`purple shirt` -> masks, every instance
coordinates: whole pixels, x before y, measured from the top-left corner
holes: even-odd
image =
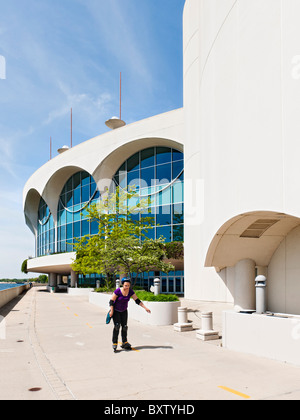
[[[121,312],[123,312],[127,310],[128,308],[128,304],[131,298],[135,293],[132,289],[129,289],[129,291],[128,296],[123,296],[122,291],[121,293],[121,288],[118,288],[118,289],[114,291],[114,293],[118,298],[116,301],[115,306],[114,306],[116,311]]]

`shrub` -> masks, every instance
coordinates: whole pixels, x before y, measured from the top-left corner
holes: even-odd
[[[156,302],[178,302],[179,298],[175,295],[169,295],[161,294],[156,296],[152,293],[144,290],[136,290],[135,288],[135,292],[138,298],[142,301],[151,302],[149,301]],[[114,293],[112,292],[116,289],[109,289],[106,287],[102,287],[94,290],[94,292],[99,293]]]
[[[116,288],[109,288],[106,286],[102,286],[104,287],[96,288],[95,287],[94,292],[99,293],[113,293],[115,289]]]
[[[27,274],[28,274],[27,267],[27,261],[29,260],[25,259],[27,260],[24,260],[21,266],[21,272]]]
[[[179,298],[175,295],[168,295],[162,294],[155,296],[153,293],[144,291],[136,291],[136,294],[139,299],[143,301],[162,302],[175,302],[179,301]]]

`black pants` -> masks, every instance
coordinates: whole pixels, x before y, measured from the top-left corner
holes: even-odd
[[[122,328],[121,334],[122,336],[122,343],[128,342],[127,341],[127,336],[128,328],[127,324],[128,318],[128,312],[127,310],[123,312],[114,311],[113,320],[114,324],[113,335],[112,340],[114,345],[118,343],[118,339],[120,328]]]

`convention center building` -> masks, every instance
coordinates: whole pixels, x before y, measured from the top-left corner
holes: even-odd
[[[157,276],[161,278],[164,292],[183,294],[189,300],[233,303],[237,312],[255,310],[256,300],[255,278],[259,275],[266,277],[266,308],[273,313],[300,315],[300,195],[300,117],[300,1],[294,0],[186,0],[183,18],[183,82],[184,102],[182,108],[127,125],[117,118],[107,122],[112,130],[71,148],[66,148],[34,173],[24,187],[24,211],[26,223],[34,236],[36,254],[27,264],[29,273],[47,273],[52,284],[58,284],[66,275],[73,284],[85,281],[70,269],[74,251],[71,243],[74,238],[97,233],[97,226],[86,221],[84,211],[87,205],[97,202],[112,183],[123,188],[131,184],[137,185],[140,196],[151,197],[155,222],[153,238],[164,236],[167,241],[184,241],[184,264],[178,261],[174,271],[167,274],[159,272],[144,273],[143,280],[147,286]]]

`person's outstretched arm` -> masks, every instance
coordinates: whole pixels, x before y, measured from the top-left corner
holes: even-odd
[[[139,298],[138,300],[138,298],[135,293],[132,297],[133,299],[136,303],[138,305],[144,309],[146,310],[146,312],[150,314],[151,313],[150,308],[149,310]]]

